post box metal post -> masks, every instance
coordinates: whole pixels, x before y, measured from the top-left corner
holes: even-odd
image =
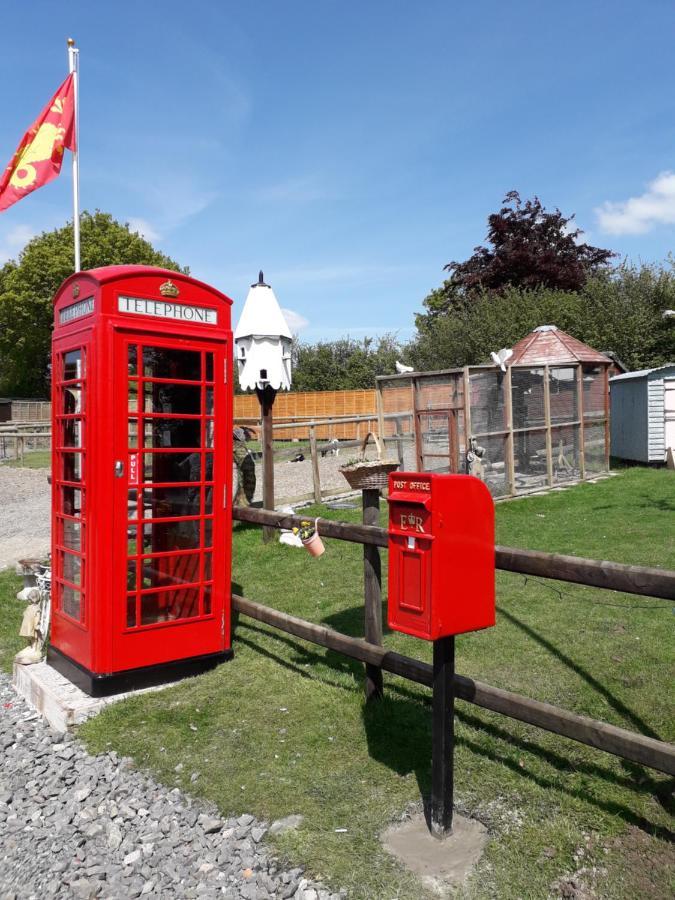
[[[76,273],[64,282],[56,296],[52,356],[52,561],[53,573],[50,663],[91,695],[102,695],[199,671],[230,657],[231,490],[232,476],[232,341],[229,298],[207,285],[176,272],[143,266],[115,266]]]
[[[444,838],[452,830],[453,788],[455,635],[495,625],[495,576],[494,505],[488,488],[473,476],[396,472],[389,475],[389,554],[388,623],[390,628],[434,642],[433,659],[433,706],[431,832],[437,838]]]

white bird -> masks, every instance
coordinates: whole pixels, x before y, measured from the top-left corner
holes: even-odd
[[[410,366],[404,364],[399,361],[396,361],[395,364],[396,371],[400,374],[410,373],[414,371],[414,367]]]
[[[489,353],[494,364],[500,367],[502,372],[506,372],[506,362],[513,354],[513,350],[510,348],[502,348],[497,353],[493,352]]]

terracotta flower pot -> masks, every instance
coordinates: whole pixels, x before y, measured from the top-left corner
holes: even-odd
[[[321,538],[316,532],[308,538],[302,540],[303,545],[312,556],[317,557],[322,555],[325,551],[325,547]]]

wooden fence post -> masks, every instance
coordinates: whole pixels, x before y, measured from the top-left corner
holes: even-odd
[[[274,510],[275,506],[274,485],[273,421],[273,407],[276,391],[268,386],[263,389],[256,389],[261,407],[261,435],[263,471],[263,508]],[[267,543],[274,538],[274,529],[270,527],[263,527],[263,541]]]
[[[309,425],[309,437],[312,472],[314,499],[315,503],[320,504],[322,499],[321,494],[321,490],[319,466],[316,432],[316,427],[313,425]]]
[[[452,832],[454,764],[454,686],[455,664],[455,636],[438,638],[433,644],[433,689],[432,712],[432,782],[430,812],[430,830],[433,837],[442,840]]]
[[[381,560],[378,547],[364,544],[363,548],[364,566],[365,638],[369,643],[382,646],[383,640],[381,586]],[[380,492],[376,489],[362,490],[363,524],[379,526]],[[366,679],[365,686],[366,700],[376,699],[382,697],[383,691],[382,669],[377,666],[366,664]]]
[[[544,406],[546,453],[547,483],[549,487],[553,486],[554,481],[553,476],[553,460],[552,437],[550,397],[550,370],[548,365],[544,365],[544,380]]]

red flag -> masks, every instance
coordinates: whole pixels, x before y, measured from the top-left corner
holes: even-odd
[[[34,190],[56,178],[60,172],[65,148],[75,151],[76,146],[75,123],[74,77],[71,72],[22,139],[11,161],[0,178],[0,211],[4,210]]]

